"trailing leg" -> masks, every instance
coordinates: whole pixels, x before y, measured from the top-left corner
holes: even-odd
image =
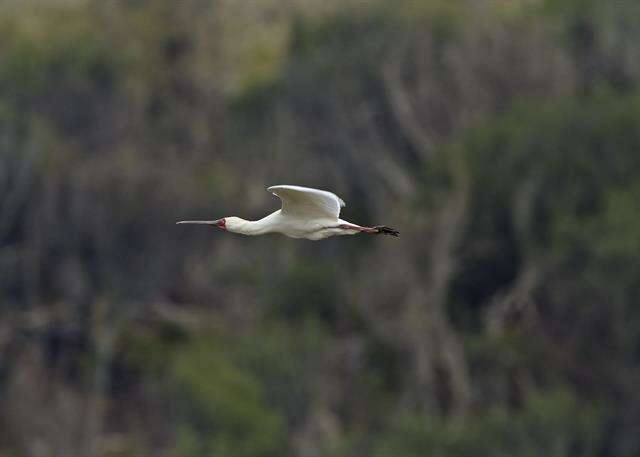
[[[352,224],[343,224],[338,227],[346,230],[355,230],[363,233],[374,234],[381,234],[393,236],[398,237],[400,232],[390,227],[383,226],[365,227],[359,226]]]

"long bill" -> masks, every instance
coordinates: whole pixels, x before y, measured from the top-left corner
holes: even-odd
[[[220,221],[221,220],[206,221],[189,220],[185,221],[180,221],[175,224],[193,224],[212,225],[218,225]]]

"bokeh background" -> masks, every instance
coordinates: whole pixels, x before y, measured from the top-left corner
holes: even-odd
[[[422,457],[638,457],[640,448],[640,3],[635,0],[243,0],[1,0],[0,5],[0,455],[11,457],[211,456],[232,457]],[[358,223],[397,226],[402,237],[342,237],[316,242],[269,236],[249,238],[201,227],[174,226],[175,220],[236,215],[255,220],[280,205],[264,188],[283,183],[329,188],[348,201],[343,216]]]

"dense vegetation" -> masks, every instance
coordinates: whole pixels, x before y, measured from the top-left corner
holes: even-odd
[[[10,456],[123,456],[154,455],[260,457],[265,456],[477,456],[632,457],[640,454],[640,213],[640,4],[634,0],[443,1],[295,2],[171,1],[59,1],[0,2],[0,454]],[[172,225],[178,219],[233,215],[255,218],[279,205],[264,189],[283,182],[333,189],[346,200],[345,219],[398,226],[401,238],[344,237],[313,243],[273,236],[250,238]]]

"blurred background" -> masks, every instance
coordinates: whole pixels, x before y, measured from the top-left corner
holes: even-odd
[[[85,456],[380,457],[460,456],[637,457],[640,449],[640,3],[635,0],[351,0],[0,0],[0,455],[11,457]],[[238,215],[252,220],[280,207],[266,186],[287,183],[330,189],[346,200],[345,219],[397,227],[402,237],[339,237],[315,243],[276,236],[249,238],[200,227],[176,226],[174,221]]]

